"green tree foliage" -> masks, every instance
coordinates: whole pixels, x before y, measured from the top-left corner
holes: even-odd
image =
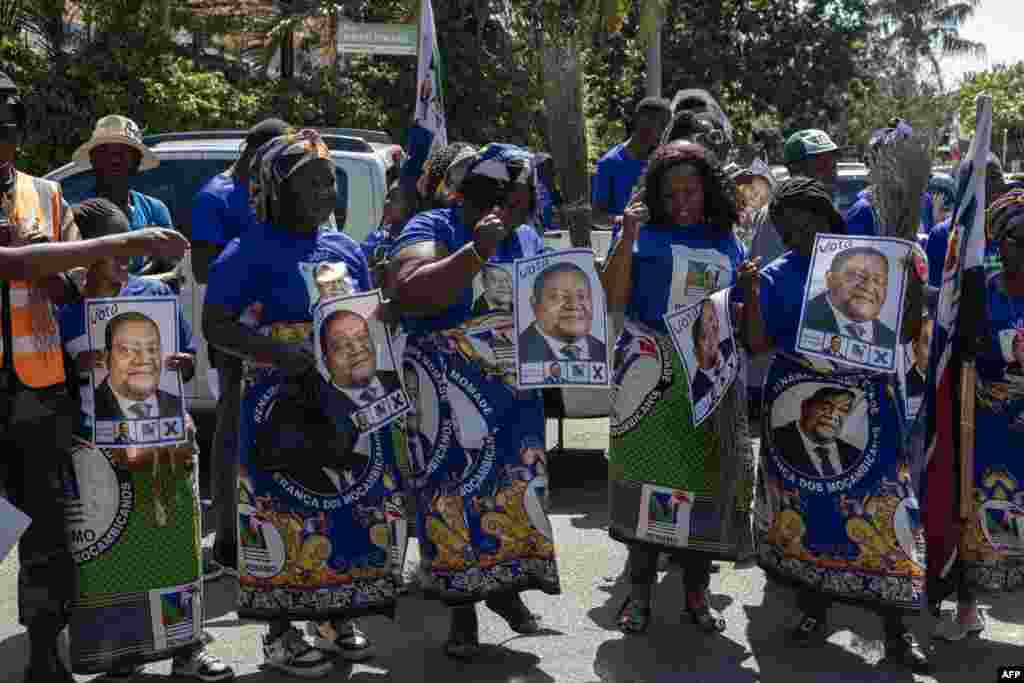
[[[1002,142],[1004,131],[1009,130],[1012,139],[1024,138],[1024,99],[1021,94],[1024,93],[1024,61],[1011,65],[1001,65],[987,71],[969,75],[958,94],[958,103],[961,119],[962,132],[965,137],[972,137],[976,123],[976,111],[975,98],[982,93],[988,93],[993,99],[993,143]]]

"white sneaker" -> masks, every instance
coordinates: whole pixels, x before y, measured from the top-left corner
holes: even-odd
[[[358,627],[354,619],[346,622],[339,622],[337,629],[334,623],[328,621],[319,623],[307,622],[306,631],[311,638],[315,647],[324,651],[339,655],[347,661],[354,662],[364,661],[375,654],[373,646],[366,636]]]
[[[318,678],[328,675],[333,669],[331,658],[327,653],[312,646],[303,637],[300,631],[293,627],[271,641],[268,635],[263,637],[263,646],[266,665],[290,675],[306,678]]]
[[[223,681],[232,679],[235,675],[233,669],[203,647],[190,655],[174,659],[172,666],[172,676],[192,679],[207,682]]]

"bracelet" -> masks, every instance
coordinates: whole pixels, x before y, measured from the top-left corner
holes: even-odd
[[[488,262],[480,254],[474,242],[470,242],[469,245],[471,253],[475,256],[481,268]]]

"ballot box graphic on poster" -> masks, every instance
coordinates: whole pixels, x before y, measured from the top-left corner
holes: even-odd
[[[383,428],[409,411],[410,404],[396,364],[390,333],[379,317],[382,300],[380,290],[375,290],[365,294],[324,300],[316,307],[314,321],[314,346],[318,372],[334,391],[328,400],[333,408],[330,412],[348,414],[359,432],[366,433]]]
[[[174,296],[160,297],[128,297],[85,300],[88,348],[102,360],[91,373],[94,400],[95,444],[105,448],[127,448],[141,446],[167,446],[186,442],[184,393],[179,372],[168,367],[168,360],[179,351],[178,302]]]
[[[740,365],[729,310],[729,295],[731,290],[722,290],[690,307],[665,315],[664,320],[687,375],[692,408],[692,419],[695,426],[702,424],[722,400],[737,376]]]
[[[854,237],[820,234],[815,239],[809,276],[805,286],[796,351],[845,365],[885,372],[893,372],[897,370],[904,298],[906,294],[907,271],[905,265],[913,247],[910,242],[892,238]]]
[[[514,261],[515,326],[518,367],[518,387],[524,389],[558,385],[565,387],[610,387],[608,355],[608,321],[604,292],[595,267],[593,253],[587,249],[568,249]]]

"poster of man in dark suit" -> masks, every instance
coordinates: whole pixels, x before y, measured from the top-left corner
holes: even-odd
[[[400,389],[401,385],[397,372],[378,370],[376,349],[367,319],[352,310],[339,309],[328,314],[321,325],[320,342],[322,357],[332,385],[341,392],[340,400],[341,412],[353,412],[366,407]]]
[[[607,349],[605,341],[591,334],[594,310],[591,282],[584,270],[573,263],[562,261],[549,266],[538,274],[534,280],[530,302],[535,319],[520,335],[518,341],[519,363],[549,363],[555,361],[572,361],[607,362]]]
[[[807,304],[803,324],[804,328],[829,334],[839,334],[869,344],[894,350],[898,341],[895,330],[878,319],[886,302],[889,279],[889,258],[879,250],[869,246],[855,246],[837,253],[825,275],[826,291],[813,298]]]
[[[431,440],[423,431],[423,423],[422,410],[420,402],[421,396],[419,375],[415,368],[406,364],[403,369],[406,391],[408,395],[411,407],[405,418],[405,424],[408,453],[411,471],[416,475],[425,471],[432,455],[433,446]]]
[[[509,269],[493,264],[485,264],[480,275],[483,291],[474,303],[471,312],[474,316],[497,312],[511,313],[513,306],[513,276]]]
[[[151,419],[181,417],[184,413],[182,398],[159,388],[165,363],[159,326],[152,318],[138,311],[129,311],[117,315],[109,321],[105,329],[105,364],[109,375],[95,388],[95,419],[99,421],[135,419]]]
[[[692,329],[692,336],[696,368],[691,385],[691,395],[692,403],[695,408],[718,387],[724,387],[726,382],[726,364],[735,352],[733,339],[729,338],[720,341],[721,327],[714,301],[707,299],[701,305],[701,313],[695,318]]]
[[[858,464],[863,452],[852,444],[839,438],[856,401],[856,395],[852,390],[836,386],[827,386],[818,389],[801,403],[800,418],[774,429],[772,433],[773,446],[785,462],[800,475],[817,478],[830,478],[838,476]]]

